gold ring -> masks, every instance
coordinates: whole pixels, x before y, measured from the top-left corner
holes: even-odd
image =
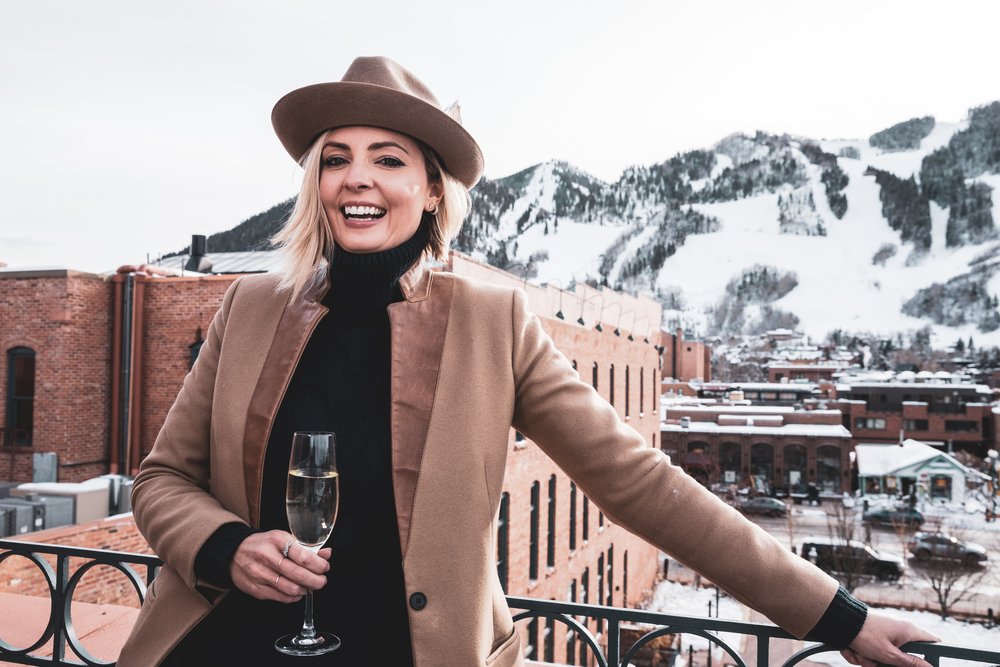
[[[273,587],[277,589],[277,586],[281,576],[282,575],[278,574],[274,582]]]
[[[285,556],[282,556],[277,565],[275,569],[280,573],[280,567],[283,562],[286,558]]]
[[[294,542],[294,540],[288,540],[285,544],[282,550],[283,557],[288,558],[290,549]]]

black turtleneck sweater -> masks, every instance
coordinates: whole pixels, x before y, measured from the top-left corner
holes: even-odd
[[[369,664],[373,657],[381,664],[412,665],[402,566],[391,473],[390,392],[390,333],[387,305],[402,300],[398,279],[420,256],[430,237],[424,224],[412,238],[396,248],[372,254],[353,254],[337,246],[330,270],[330,288],[322,302],[330,311],[321,319],[304,350],[273,423],[264,463],[259,530],[288,529],[284,500],[291,435],[295,430],[323,430],[336,432],[338,469],[340,473],[340,503],[337,522],[327,546],[333,548],[327,586],[314,594],[316,628],[336,633],[342,640],[341,648],[312,662],[333,665]],[[283,656],[273,649],[273,640],[302,626],[303,605],[258,601],[234,588],[218,607],[177,646],[165,664],[201,664],[212,656],[255,664],[302,664],[302,659]],[[254,531],[240,524],[225,524],[208,540],[196,559],[195,568],[200,579],[230,587],[229,565],[239,543]]]

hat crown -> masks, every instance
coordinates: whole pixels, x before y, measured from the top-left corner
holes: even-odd
[[[391,59],[380,56],[374,57],[359,57],[354,60],[342,78],[342,82],[360,83],[379,86],[392,89],[418,98],[440,109],[441,105],[427,86],[408,70]]]

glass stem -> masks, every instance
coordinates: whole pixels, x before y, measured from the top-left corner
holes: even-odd
[[[311,589],[307,589],[305,597],[305,613],[303,625],[299,635],[301,639],[313,640],[316,636],[316,632],[314,627],[313,612],[313,593]]]

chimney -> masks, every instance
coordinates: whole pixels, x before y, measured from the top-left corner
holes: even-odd
[[[212,269],[212,264],[206,256],[207,252],[207,241],[205,235],[192,235],[191,249],[189,258],[184,268],[188,271],[193,271],[201,273],[209,273]]]

